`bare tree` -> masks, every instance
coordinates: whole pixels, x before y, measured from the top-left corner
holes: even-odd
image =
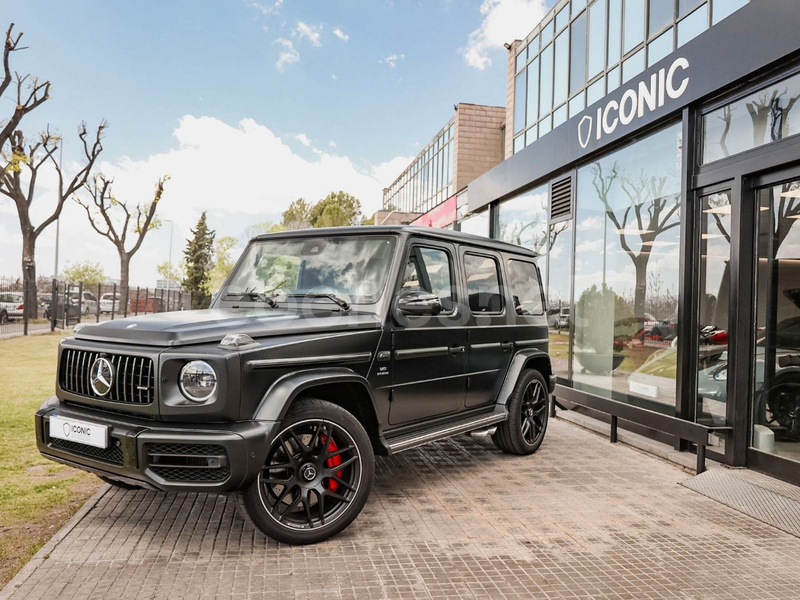
[[[633,262],[636,275],[634,295],[634,312],[637,319],[644,316],[647,291],[647,269],[653,244],[658,236],[680,224],[678,219],[673,219],[677,214],[680,206],[677,195],[663,195],[667,177],[648,176],[642,171],[638,178],[623,177],[616,162],[612,167],[610,175],[603,175],[602,166],[598,161],[593,168],[593,184],[598,196],[605,208],[606,217],[613,223],[619,236],[621,247]],[[617,209],[621,215],[610,206],[609,193],[614,182],[618,177],[623,191],[630,202],[623,208]],[[629,235],[638,235],[641,242],[639,253],[634,252],[628,239]]]
[[[116,248],[120,259],[120,275],[121,303],[127,315],[128,304],[129,268],[131,259],[140,248],[146,235],[150,230],[158,227],[160,223],[154,218],[157,207],[161,199],[168,176],[161,177],[156,184],[153,200],[148,203],[136,205],[135,215],[127,204],[112,195],[111,188],[113,181],[100,174],[94,176],[91,183],[84,184],[84,188],[91,196],[91,204],[76,198],[76,202],[85,209],[91,226],[96,232],[110,240]],[[129,232],[133,238],[133,245],[127,250]],[[122,218],[116,217],[115,212]]]
[[[3,53],[3,78],[0,82],[0,98],[4,95],[14,82],[16,89],[16,102],[13,114],[2,126],[0,133],[0,152],[4,148],[24,116],[38,107],[49,99],[50,81],[40,82],[36,77],[29,74],[23,76],[16,72],[12,72],[10,65],[11,54],[27,48],[19,45],[23,33],[14,34],[14,26],[12,22],[6,32]]]
[[[94,139],[90,140],[86,124],[82,123],[79,130],[84,162],[83,166],[68,182],[55,155],[61,143],[61,138],[46,131],[41,134],[35,143],[26,144],[22,131],[16,130],[10,138],[11,153],[4,156],[4,165],[0,170],[0,193],[11,199],[16,207],[22,234],[22,266],[25,295],[24,309],[26,317],[36,317],[36,302],[35,285],[36,279],[35,246],[39,235],[60,216],[65,200],[84,185],[102,149],[101,138],[107,124],[101,123],[98,127]],[[47,162],[55,170],[58,177],[54,211],[37,226],[31,222],[30,210],[36,194],[36,185],[42,168]]]

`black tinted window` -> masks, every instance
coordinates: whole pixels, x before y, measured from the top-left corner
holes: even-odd
[[[540,285],[535,264],[511,259],[508,263],[508,270],[509,284],[516,312],[520,315],[539,315],[543,313],[543,305]]]
[[[490,257],[471,254],[466,254],[464,258],[465,271],[467,276],[467,288],[470,310],[474,313],[500,313],[503,307],[502,297],[500,290],[498,262]]]
[[[427,248],[416,246],[411,249],[406,267],[402,284],[402,291],[424,291],[435,295],[439,297],[444,312],[452,312],[454,305],[452,294],[452,271],[448,253],[441,249]]]

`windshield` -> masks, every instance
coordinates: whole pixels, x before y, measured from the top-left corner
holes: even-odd
[[[358,236],[354,237],[323,237],[267,240],[254,242],[247,249],[237,268],[220,292],[219,301],[258,302],[258,298],[230,298],[246,294],[259,294],[276,298],[317,294],[334,294],[352,304],[374,304],[380,297],[384,287],[394,244],[393,237]]]

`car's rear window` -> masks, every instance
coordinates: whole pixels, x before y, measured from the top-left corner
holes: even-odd
[[[513,299],[515,309],[518,315],[543,315],[543,303],[541,287],[536,266],[532,263],[518,260],[508,260],[508,268],[509,284]]]

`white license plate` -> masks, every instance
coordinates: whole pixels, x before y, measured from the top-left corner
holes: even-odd
[[[74,442],[100,448],[107,448],[108,444],[108,427],[104,425],[78,420],[65,418],[56,416],[51,416],[49,420],[49,433],[50,437]]]

